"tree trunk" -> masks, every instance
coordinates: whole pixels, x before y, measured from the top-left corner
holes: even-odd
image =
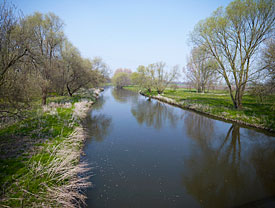
[[[47,101],[46,103],[47,99],[47,91],[45,88],[42,92],[42,105],[46,105]]]
[[[162,94],[163,91],[161,90],[157,90],[158,94]]]
[[[202,94],[203,93],[205,93],[205,84],[203,83],[201,87]]]
[[[242,109],[242,97],[243,93],[241,92],[241,88],[237,87],[236,86],[235,100],[235,104],[236,102],[235,108],[239,110]]]
[[[71,91],[67,83],[66,87],[67,87],[68,94],[69,92],[69,94],[71,98],[73,94],[72,95]]]

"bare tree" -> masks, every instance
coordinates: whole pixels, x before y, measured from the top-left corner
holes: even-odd
[[[267,75],[270,79],[270,80],[274,85],[275,79],[275,39],[274,37],[272,38],[266,42],[265,46],[263,49],[262,57],[262,61],[263,69],[265,69],[267,73]]]
[[[240,109],[242,108],[242,100],[248,80],[258,71],[251,70],[251,64],[261,44],[271,35],[274,30],[275,18],[275,5],[273,0],[263,0],[259,1],[255,0],[235,0],[228,5],[225,10],[223,8],[219,8],[214,12],[212,16],[198,23],[195,28],[191,36],[193,43],[197,45],[204,46],[217,62],[219,66],[217,71],[222,75],[229,89],[230,95],[235,108]]]
[[[202,92],[204,93],[207,87],[210,83],[214,83],[217,78],[217,69],[218,65],[217,64],[213,58],[209,56],[203,47],[195,47],[191,52],[185,72],[186,77],[192,84],[197,90],[197,92]]]
[[[3,84],[3,80],[5,75],[9,69],[17,63],[21,58],[27,54],[27,49],[26,42],[24,39],[25,37],[23,33],[24,31],[23,26],[19,25],[20,17],[15,14],[16,10],[14,6],[9,4],[5,1],[0,4],[0,85]]]
[[[101,74],[102,74],[105,80],[110,80],[110,73],[111,71],[109,67],[103,60],[101,57],[94,57],[91,61],[92,65],[92,69],[99,72]]]
[[[166,64],[163,62],[159,62],[152,64],[148,65],[147,69],[151,75],[151,76],[153,80],[153,85],[156,90],[157,90],[158,94],[161,94],[167,88],[169,84],[177,78],[179,77],[179,68],[178,66],[174,66],[169,72],[167,69],[165,69]]]

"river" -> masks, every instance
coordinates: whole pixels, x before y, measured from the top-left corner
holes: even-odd
[[[93,186],[86,191],[88,207],[94,208],[109,207],[122,208],[183,207],[233,207],[259,200],[269,202],[275,194],[275,139],[274,135],[242,127],[234,124],[212,119],[202,115],[165,104],[155,100],[149,100],[135,92],[124,90],[118,90],[110,87],[105,89],[104,93],[94,106],[87,120],[87,125],[90,135],[84,148],[85,155],[83,159],[91,165],[93,175],[90,179]]]

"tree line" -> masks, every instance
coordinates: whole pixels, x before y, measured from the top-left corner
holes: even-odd
[[[275,4],[273,0],[233,0],[226,8],[220,7],[209,17],[199,22],[195,27],[190,36],[190,41],[193,47],[189,56],[187,65],[183,69],[185,80],[189,82],[198,92],[205,92],[205,89],[221,80],[225,83],[229,92],[233,104],[236,109],[241,109],[243,96],[249,86],[251,92],[255,95],[272,94],[275,90],[275,77],[274,73],[275,47],[274,29],[275,19]],[[178,67],[174,68],[170,73],[165,70],[165,63],[160,62],[148,65],[147,67],[139,66],[136,71],[130,77],[128,73],[123,72],[115,73],[113,80],[116,85],[120,87],[131,83],[136,84],[146,89],[150,92],[154,88],[158,93],[162,93],[167,86],[173,81],[177,79],[179,74]]]
[[[71,96],[82,88],[88,88],[98,86],[108,78],[108,67],[101,58],[97,57],[91,60],[82,57],[78,49],[69,41],[64,33],[64,23],[59,17],[52,13],[42,14],[37,12],[31,15],[24,16],[11,4],[5,1],[0,4],[0,116],[7,116],[16,115],[23,109],[30,107],[31,103],[37,99],[41,99],[44,106],[49,96],[54,94],[63,95],[67,94]]]
[[[180,76],[180,73],[179,68],[176,64],[172,69],[168,70],[166,64],[163,62],[155,62],[157,63],[150,64],[147,66],[139,65],[136,71],[137,72],[133,72],[129,69],[117,69],[112,79],[113,84],[119,88],[132,84],[140,86],[140,87],[145,89],[149,92],[150,92],[154,89],[160,94],[164,92],[164,91],[174,80]]]

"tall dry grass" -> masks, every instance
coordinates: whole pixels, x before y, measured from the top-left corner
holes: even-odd
[[[1,200],[3,207],[11,207],[7,201],[11,200],[20,201],[20,207],[82,207],[85,203],[86,197],[82,190],[92,185],[89,181],[89,171],[90,169],[86,162],[80,162],[80,157],[82,153],[82,147],[87,136],[84,128],[81,123],[81,120],[85,118],[93,102],[89,101],[82,101],[74,104],[72,117],[77,126],[69,137],[65,138],[61,138],[59,142],[52,140],[47,143],[44,148],[37,148],[37,152],[33,155],[37,156],[41,155],[41,158],[32,158],[27,162],[28,172],[17,179],[15,181],[6,192],[5,196]],[[63,106],[52,104],[44,108],[44,112],[57,114],[56,108],[59,107],[69,108],[73,106],[67,104]],[[34,181],[39,181],[41,182],[34,188],[39,191],[31,191],[32,189],[28,188]],[[48,155],[46,162],[45,160],[45,155]],[[14,198],[15,194],[19,196],[18,198]],[[16,193],[14,193],[14,187],[16,187]]]

